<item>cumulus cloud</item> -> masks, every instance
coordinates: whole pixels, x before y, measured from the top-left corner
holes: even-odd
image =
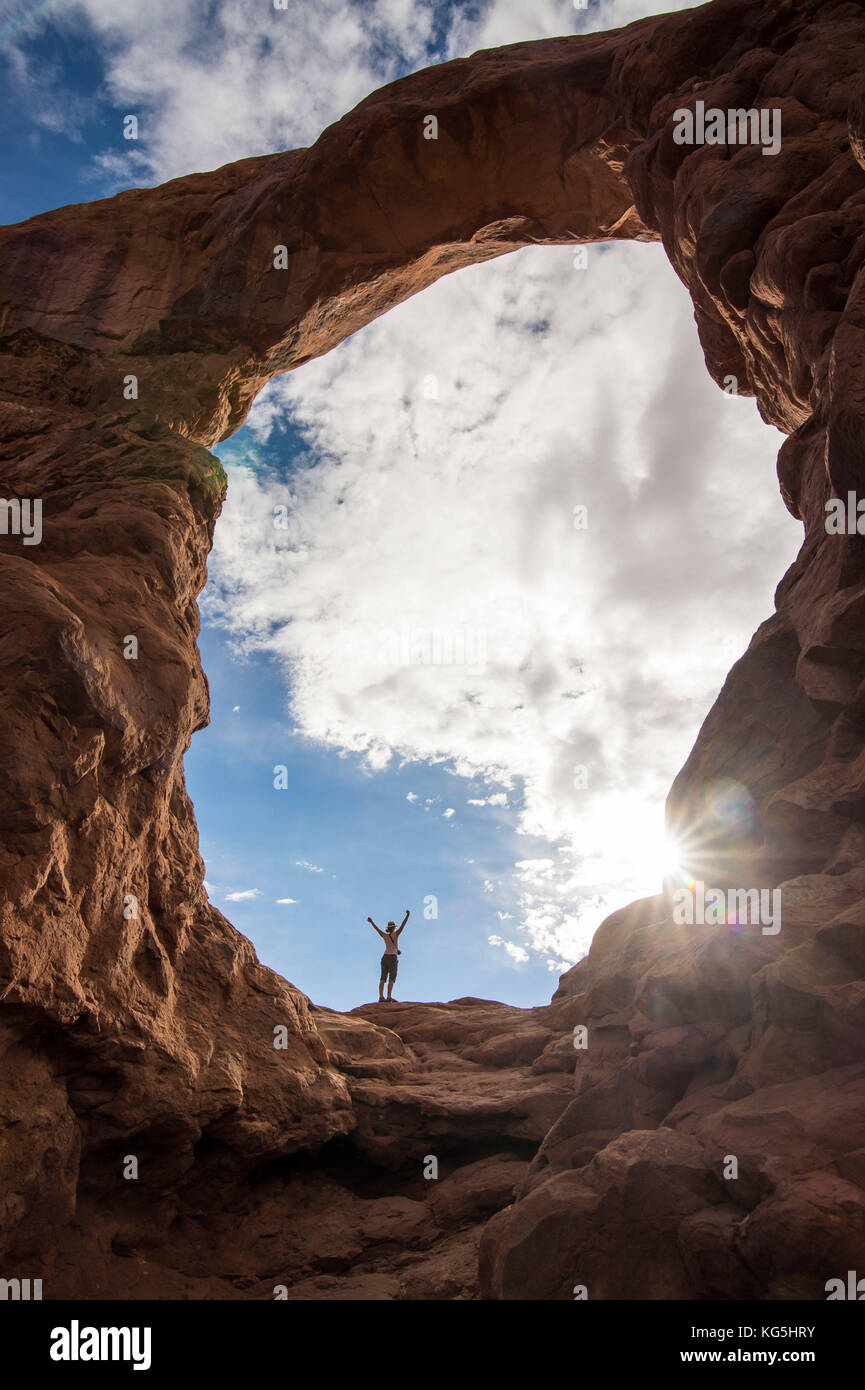
[[[729,667],[771,608],[773,588],[798,547],[800,531],[779,500],[773,462],[781,437],[760,422],[752,401],[725,397],[706,376],[687,295],[657,246],[590,247],[588,269],[576,271],[568,249],[531,249],[448,278],[357,334],[333,353],[273,383],[253,411],[258,447],[220,449],[232,481],[216,539],[205,609],[246,644],[281,658],[291,687],[291,716],[305,735],[385,769],[394,759],[432,763],[500,790],[471,800],[512,805],[517,829],[542,851],[515,855],[512,883],[526,945],[559,970],[579,956],[604,913],[658,887],[663,869],[663,800]],[[276,469],[280,418],[301,430],[308,453],[289,476]],[[289,529],[273,531],[273,506],[289,507]],[[426,399],[422,380],[431,372],[439,379],[439,399]]]
[[[500,947],[504,949],[509,957],[517,964],[524,963],[530,959],[529,952],[517,943],[505,940],[496,935],[489,935],[488,940],[489,944],[495,947]]]
[[[286,897],[275,900],[277,904],[288,905],[293,905],[299,901],[290,897]]]
[[[218,0],[203,6],[196,0],[149,0],[145,9],[137,0],[77,0],[48,14],[52,24],[80,36],[83,25],[106,61],[105,92],[112,105],[139,118],[139,140],[124,141],[119,120],[112,142],[105,145],[94,162],[94,173],[119,185],[162,181],[199,169],[209,169],[247,156],[304,146],[377,87],[437,58],[435,5],[418,0],[367,0],[364,4],[335,0],[290,0],[287,10],[276,10],[270,0]],[[47,125],[59,103],[41,96]]]
[[[261,896],[261,890],[256,888],[248,890],[230,892],[225,894],[226,901],[235,902],[247,901]]]
[[[592,0],[584,12],[561,0],[488,0],[477,5],[439,5],[427,0],[289,0],[286,10],[276,10],[270,0],[148,0],[146,8],[137,0],[71,0],[66,4],[37,5],[10,27],[4,50],[12,77],[37,124],[77,140],[82,121],[98,114],[97,103],[64,85],[62,71],[49,70],[43,53],[35,67],[24,42],[49,24],[69,41],[88,44],[100,54],[105,66],[102,94],[112,109],[105,144],[92,161],[92,177],[113,188],[150,184],[254,155],[305,146],[375,89],[417,68],[496,45],[618,26],[649,13],[691,6],[640,0]],[[124,140],[119,112],[139,118],[139,139]]]

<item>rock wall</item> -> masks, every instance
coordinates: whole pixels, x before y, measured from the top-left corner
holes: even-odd
[[[278,1283],[293,1297],[568,1298],[578,1282],[594,1297],[810,1297],[863,1258],[865,1239],[865,947],[865,738],[865,541],[824,530],[824,501],[858,486],[865,442],[865,105],[862,98],[865,9],[851,2],[717,0],[699,10],[644,20],[618,32],[511,46],[422,72],[375,93],[307,149],[259,158],[0,228],[0,481],[4,498],[42,499],[42,543],[0,535],[2,746],[0,753],[0,1032],[0,1273],[44,1278],[46,1297],[269,1297]],[[782,886],[783,929],[678,926],[664,894],[613,915],[545,1010],[469,1001],[332,1015],[258,963],[251,947],[208,902],[181,759],[209,709],[195,607],[226,482],[210,448],[238,427],[263,383],[318,354],[441,275],[527,244],[658,238],[691,294],[708,370],[720,385],[731,376],[788,437],[777,466],[783,499],[806,528],[802,553],[777,590],[776,609],[733,669],[669,795],[669,820],[687,844],[691,871],[712,883]],[[696,104],[780,111],[782,147],[676,144],[673,111]],[[757,820],[738,835],[707,811],[706,790],[726,778],[749,789]],[[426,1153],[443,1163],[438,1184],[420,1175]],[[140,1180],[123,1180],[125,1155],[139,1157]],[[422,138],[427,114],[439,119],[439,140]],[[725,1155],[738,1156],[739,1179],[723,1178]],[[577,1024],[588,1027],[588,1048],[572,1047]]]

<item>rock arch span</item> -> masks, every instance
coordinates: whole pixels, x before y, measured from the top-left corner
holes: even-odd
[[[4,614],[0,981],[4,1133],[0,1161],[4,1271],[46,1280],[46,1296],[262,1296],[286,1281],[298,1296],[329,1297],[328,1267],[361,1297],[474,1296],[477,1242],[483,1295],[502,1298],[568,1297],[576,1276],[598,1297],[820,1297],[826,1280],[856,1266],[865,1238],[863,967],[865,568],[861,538],[825,534],[823,502],[858,486],[864,441],[865,110],[860,96],[865,12],[850,0],[720,1],[604,34],[511,46],[414,75],[374,94],[311,146],[46,214],[0,232],[1,467],[4,496],[43,500],[42,543],[0,536]],[[782,495],[807,528],[802,553],[778,589],[777,607],[734,668],[670,794],[670,816],[689,825],[700,816],[705,783],[730,776],[748,786],[760,809],[756,835],[736,847],[739,872],[785,888],[785,925],[777,939],[674,932],[660,896],[611,917],[545,1009],[523,1011],[472,1000],[400,1011],[382,1029],[368,1010],[343,1017],[321,1009],[257,961],[251,947],[207,901],[181,758],[207,714],[207,686],[197,657],[197,604],[225,479],[209,448],[240,425],[257,390],[445,273],[533,242],[552,244],[623,238],[659,239],[691,294],[707,366],[717,382],[732,374],[788,438],[778,459]],[[782,117],[781,151],[675,144],[672,113],[699,100],[716,107],[770,107]],[[449,1170],[432,1197],[411,1165],[436,1144]],[[446,1055],[467,1062],[457,1107]],[[584,1023],[596,1044],[578,1060],[570,1036]],[[396,1228],[408,1262],[376,1254]],[[315,1265],[324,1212],[331,1212],[326,1265]],[[726,1153],[740,1157],[736,1187],[718,1175]],[[144,1181],[122,1181],[125,1154],[138,1156]],[[123,638],[138,636],[138,663],[123,660]],[[426,114],[438,116],[439,140],[423,140]],[[319,1202],[315,1241],[300,1213]],[[288,1026],[288,1047],[273,1049],[274,1024]],[[274,246],[286,246],[287,269],[273,269]]]

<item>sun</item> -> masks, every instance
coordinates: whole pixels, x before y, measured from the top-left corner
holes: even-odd
[[[686,875],[683,863],[682,847],[668,834],[664,834],[661,848],[660,859],[663,877],[674,877],[680,879],[685,879]]]
[[[683,862],[683,853],[681,845],[666,831],[661,830],[654,835],[648,836],[645,845],[643,855],[646,870],[656,878],[659,884],[663,880],[671,877],[682,880],[686,877]]]
[[[668,877],[682,875],[682,848],[665,830],[662,816],[657,816],[647,824],[644,820],[636,838],[635,868],[646,883],[652,887],[652,891],[660,890],[663,880]]]
[[[606,841],[610,848],[610,858],[621,864],[624,875],[637,892],[650,895],[661,891],[664,879],[672,877],[684,882],[688,876],[684,863],[686,857],[681,843],[665,829],[663,806],[648,810],[645,805],[622,798],[617,800],[614,807],[608,807],[603,826]]]

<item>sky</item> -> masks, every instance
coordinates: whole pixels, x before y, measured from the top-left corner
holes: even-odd
[[[657,245],[590,246],[583,266],[570,248],[530,248],[446,278],[262,392],[243,428],[216,448],[230,479],[203,594],[200,648],[212,691],[211,727],[195,736],[185,763],[212,900],[254,943],[261,957],[316,1001],[343,1010],[375,997],[381,946],[366,917],[381,925],[411,909],[395,995],[402,999],[495,998],[522,1005],[544,1003],[609,911],[657,890],[676,853],[663,837],[663,802],[731,665],[772,607],[773,589],[798,550],[802,533],[779,499],[774,461],[782,436],[759,420],[754,401],[721,393],[705,371],[688,296]],[[322,129],[383,83],[427,65],[495,45],[619,25],[669,7],[621,0],[519,0],[447,5],[329,0],[276,10],[272,0],[88,0],[30,4],[0,2],[0,219],[4,222],[314,140]],[[138,116],[139,140],[123,140],[123,116]]]

